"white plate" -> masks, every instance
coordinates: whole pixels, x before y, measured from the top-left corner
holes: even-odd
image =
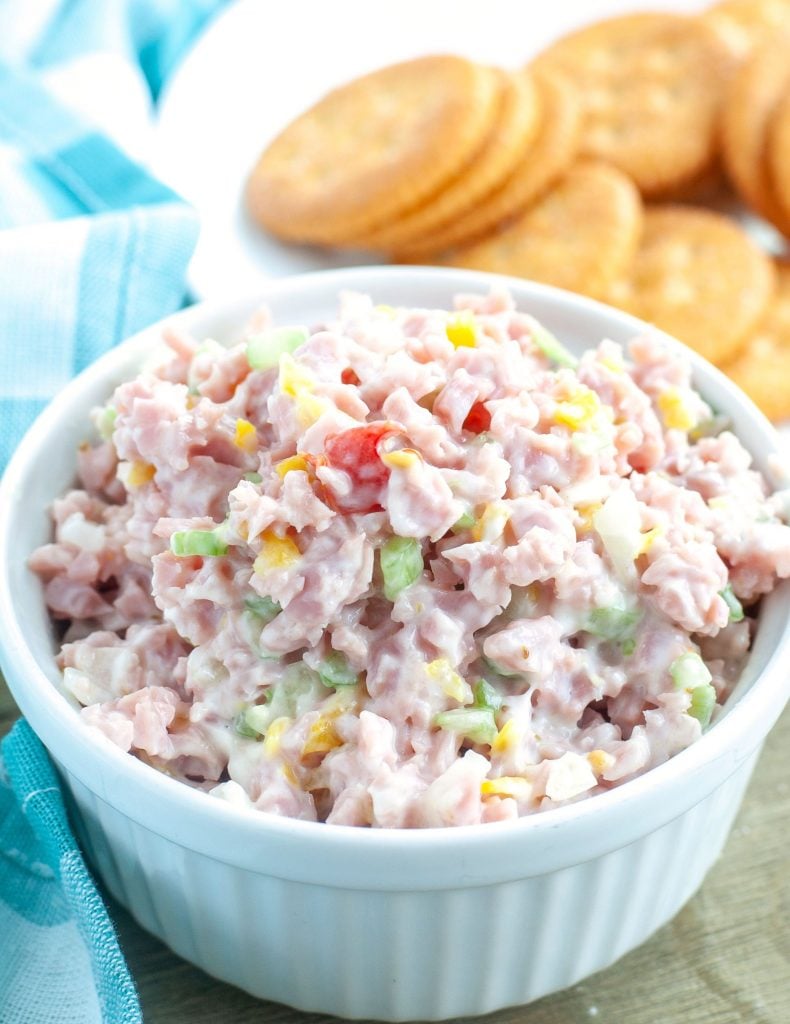
[[[526,62],[550,41],[577,25],[638,8],[692,11],[709,5],[705,0],[560,0],[551,5],[523,0],[415,0],[292,0],[275,4],[258,0],[240,0],[215,20],[176,72],[161,102],[155,145],[154,171],[197,207],[203,229],[189,273],[189,285],[200,299],[241,291],[261,280],[309,270],[368,262],[364,257],[280,244],[250,224],[240,199],[243,182],[267,142],[295,116],[333,86],[384,64],[428,52],[459,52],[483,61],[516,67]]]

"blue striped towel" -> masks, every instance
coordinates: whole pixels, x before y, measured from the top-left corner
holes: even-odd
[[[185,299],[184,274],[199,231],[195,213],[143,168],[152,110],[163,81],[195,34],[220,6],[219,0],[37,0],[32,3],[0,3],[0,471],[32,419],[69,378],[126,336],[179,307]],[[3,743],[0,767],[0,1021],[7,1024],[129,1024],[142,1020],[138,999],[109,918],[69,828],[58,779],[46,752],[25,722],[18,723]]]

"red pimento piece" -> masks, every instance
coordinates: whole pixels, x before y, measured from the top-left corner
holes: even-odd
[[[333,492],[331,496],[332,502],[338,511],[362,513],[381,510],[382,493],[391,472],[380,459],[379,446],[383,440],[397,432],[393,424],[386,422],[379,422],[350,429],[328,438],[325,443],[326,464],[333,469],[344,471],[351,480],[351,493],[339,495]]]
[[[348,367],[342,371],[341,380],[343,384],[358,386],[360,383],[360,379],[356,373],[352,368]]]
[[[486,431],[490,428],[491,422],[491,414],[482,402],[475,402],[463,423],[463,429],[476,434]]]

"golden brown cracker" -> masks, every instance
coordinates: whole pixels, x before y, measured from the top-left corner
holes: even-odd
[[[790,26],[790,0],[723,0],[701,14],[701,18],[714,28],[737,59],[741,60],[748,56],[754,48],[763,42],[772,31]]]
[[[642,240],[628,275],[609,290],[609,301],[685,342],[712,362],[722,363],[735,356],[766,309],[774,288],[774,269],[771,261],[733,220],[712,211],[691,207],[666,205],[647,209]]]
[[[676,14],[644,13],[614,18],[585,27],[557,41],[536,60],[537,67],[559,68],[577,85],[584,109],[581,154],[604,159],[631,176],[645,196],[657,196],[700,176],[714,161],[717,151],[717,126],[723,88],[731,72],[733,58],[714,30],[699,19]]]
[[[497,95],[497,79],[492,70],[457,56],[440,55],[424,57],[380,69],[335,89],[288,126],[265,150],[250,176],[245,194],[252,218],[273,233],[290,240],[332,244],[345,242],[423,202],[445,185],[480,146],[490,126]]]
[[[769,128],[767,160],[771,190],[782,210],[785,224],[790,225],[790,88],[776,106]]]
[[[599,162],[583,161],[572,167],[542,199],[501,232],[470,246],[457,250],[443,262],[448,265],[483,270],[528,278],[589,295],[600,296],[617,276],[623,273],[631,261],[640,236],[642,209],[639,193],[629,178],[613,167]]]
[[[777,287],[773,298],[755,333],[735,360],[725,365],[723,369],[755,402],[769,418],[776,420],[790,418],[790,263],[779,263],[777,267]]]
[[[497,70],[501,85],[501,96],[491,129],[480,150],[451,182],[422,205],[359,241],[364,247],[376,250],[393,251],[443,228],[487,197],[510,175],[524,158],[525,153],[534,136],[538,122],[538,104],[535,84],[531,76]]]
[[[790,88],[790,35],[778,33],[755,50],[739,69],[728,90],[723,111],[721,130],[724,165],[732,184],[746,203],[785,233],[790,235],[790,219],[785,214],[774,193],[767,160],[767,148],[769,127],[780,100]]]
[[[569,167],[576,153],[580,130],[580,106],[573,87],[560,75],[542,72],[534,76],[538,96],[539,122],[535,138],[519,165],[504,183],[479,203],[451,222],[398,250],[399,258],[412,260],[448,250],[453,247],[471,242],[521,213],[547,190]]]

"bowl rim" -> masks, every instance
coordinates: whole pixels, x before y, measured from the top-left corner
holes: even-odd
[[[438,289],[466,292],[500,286],[508,288],[521,306],[533,299],[541,299],[614,320],[637,335],[649,331],[674,346],[681,343],[631,316],[585,297],[521,279],[471,271],[425,267],[380,266],[320,271],[263,283],[254,292],[201,302],[156,322],[115,347],[71,380],[41,413],[22,439],[0,482],[0,653],[12,691],[46,741],[56,737],[64,712],[69,714],[71,728],[112,779],[123,779],[166,804],[197,814],[205,829],[233,827],[248,836],[276,835],[306,843],[391,854],[427,849],[438,854],[462,847],[468,851],[526,837],[550,836],[574,823],[585,825],[588,833],[611,812],[628,816],[650,797],[702,775],[713,764],[727,762],[727,777],[740,766],[729,754],[741,743],[740,763],[756,750],[782,710],[790,685],[785,678],[783,699],[768,707],[781,688],[783,658],[790,655],[790,618],[786,618],[765,667],[727,713],[698,740],[662,764],[604,793],[509,821],[421,829],[372,828],[305,821],[228,804],[161,773],[121,749],[86,724],[41,669],[25,640],[25,630],[15,614],[5,553],[9,548],[13,525],[11,497],[48,435],[55,431],[64,408],[92,382],[109,377],[114,366],[126,360],[133,349],[145,350],[161,333],[162,325],[184,326],[248,303],[250,310],[268,300],[313,287],[368,290],[388,280],[431,279]],[[770,454],[780,452],[778,436],[765,417],[726,377],[695,353],[681,346],[691,359],[694,374],[715,381],[734,406],[745,409]],[[784,599],[790,607],[790,589],[780,584]],[[576,853],[574,863],[589,856]],[[109,803],[106,786],[98,785]]]

